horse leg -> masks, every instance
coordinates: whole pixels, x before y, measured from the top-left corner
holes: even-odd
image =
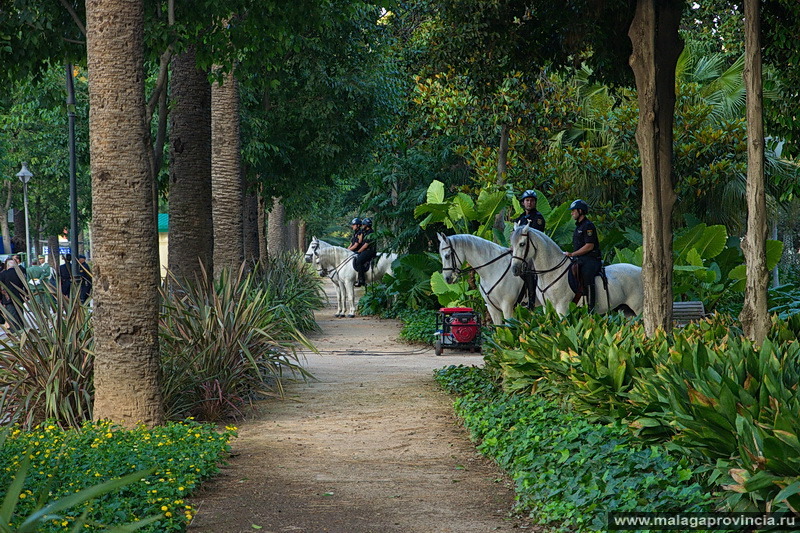
[[[337,280],[335,283],[337,294],[337,317],[345,317],[345,290],[341,282],[341,280]]]
[[[345,302],[346,306],[349,300],[349,311],[347,315],[348,318],[355,318],[355,289],[354,284],[355,280],[348,280],[345,284],[346,293]]]

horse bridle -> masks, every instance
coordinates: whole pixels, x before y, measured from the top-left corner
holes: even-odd
[[[487,262],[478,266],[472,266],[466,269],[461,269],[458,265],[463,264],[454,248],[449,241],[446,241],[447,246],[442,251],[451,250],[451,267],[446,269],[443,265],[442,271],[450,270],[455,272],[458,278],[464,273],[478,270],[490,265],[513,252],[510,249]],[[499,311],[503,310],[493,302],[490,296],[492,292],[507,275],[511,265],[511,261],[504,272],[497,280],[488,291],[481,286],[487,299],[492,306]]]
[[[311,244],[311,251],[310,253],[305,255],[306,260],[307,264],[311,262],[313,256],[317,255],[316,253],[319,248],[320,244],[318,240],[317,241],[313,241]]]
[[[555,266],[551,268],[542,270],[537,270],[535,266],[533,258],[530,259],[530,268],[528,268],[528,259],[529,247],[532,246],[536,256],[538,249],[530,238],[530,234],[526,231],[525,236],[525,250],[523,256],[512,255],[512,261],[515,259],[521,260],[525,268],[524,273],[533,274],[537,276],[536,283],[536,288],[543,294],[562,278],[569,272],[569,266],[563,270],[563,272],[556,277],[556,279],[549,284],[543,289],[539,287],[539,275],[555,271],[562,267],[567,262],[571,263],[575,260],[568,256],[563,256],[562,260]]]
[[[330,279],[335,282],[336,281],[334,276],[339,276],[339,270],[343,265],[352,260],[358,254],[352,254],[346,258],[335,267],[332,269],[334,274],[330,276]],[[317,260],[317,269],[319,277],[326,277],[328,274],[328,269],[322,267]],[[318,247],[316,248],[313,253],[319,259]]]

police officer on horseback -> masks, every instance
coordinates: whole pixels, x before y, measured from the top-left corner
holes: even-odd
[[[358,274],[358,278],[355,284],[357,288],[365,285],[365,274],[368,268],[369,262],[375,257],[377,253],[376,249],[377,245],[376,239],[377,237],[372,227],[372,222],[371,218],[365,218],[361,220],[362,226],[360,238],[360,246],[355,250],[358,254],[355,260],[354,267]]]
[[[362,222],[361,218],[356,217],[351,220],[351,225],[353,232],[348,250],[355,251],[361,246]]]
[[[545,231],[545,221],[543,216],[537,209],[537,194],[533,189],[525,190],[520,199],[524,212],[514,222],[520,225],[528,225],[532,228],[541,231]],[[533,310],[536,300],[536,287],[538,279],[536,274],[532,272],[525,272],[521,275],[527,292],[528,300],[528,307]]]
[[[587,292],[590,312],[594,309],[596,303],[595,278],[599,273],[602,265],[601,261],[602,257],[595,225],[587,217],[589,206],[585,201],[579,199],[572,202],[570,206],[571,214],[576,223],[576,227],[573,234],[573,252],[563,252],[567,256],[573,258],[579,264],[581,280]]]
[[[545,231],[545,221],[543,216],[537,209],[537,195],[535,191],[530,189],[523,193],[520,200],[524,210],[523,214],[518,217],[515,222],[520,225],[528,225],[532,228],[541,231]]]

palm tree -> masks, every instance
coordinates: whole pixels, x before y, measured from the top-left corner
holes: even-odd
[[[189,277],[196,273],[201,262],[209,272],[213,272],[213,227],[211,215],[211,87],[204,72],[196,67],[194,46],[185,52],[175,57],[172,63],[173,74],[171,92],[172,100],[170,141],[169,236],[169,268],[178,279]]]
[[[149,130],[145,121],[143,34],[144,20],[142,0],[86,0],[90,112],[90,142],[93,212],[94,258],[94,327],[96,354],[94,383],[95,391],[94,417],[132,426],[141,423],[151,426],[164,423],[164,415],[160,385],[158,334],[158,299],[159,267],[151,190],[153,181],[147,145]]]
[[[238,268],[244,259],[243,238],[243,189],[241,173],[241,167],[238,88],[233,72],[229,72],[222,81],[215,81],[212,86],[211,122],[212,126],[212,206],[214,230],[214,273],[217,278],[223,268]]]

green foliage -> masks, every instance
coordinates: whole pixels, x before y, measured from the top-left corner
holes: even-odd
[[[595,317],[574,311],[562,319],[550,309],[533,311],[520,310],[518,319],[497,331],[491,343],[493,352],[485,357],[488,365],[501,375],[506,391],[531,391],[542,397],[568,397],[578,411],[584,412],[591,419],[626,421],[640,438],[668,440],[671,447],[677,447],[685,455],[704,460],[711,472],[709,482],[727,488],[726,506],[739,510],[785,510],[799,506],[800,464],[797,460],[799,427],[795,414],[800,407],[797,384],[800,379],[800,315],[784,321],[775,317],[768,338],[761,347],[753,346],[730,316],[717,315],[675,330],[668,336],[662,332],[647,337],[640,322],[629,323],[617,317]]]
[[[404,310],[398,313],[398,318],[402,321],[403,325],[399,335],[400,338],[409,342],[431,346],[435,340],[434,336],[436,315],[436,311],[428,309],[414,311],[410,310]]]
[[[215,281],[202,269],[196,281],[182,283],[170,276],[170,291],[162,291],[162,310],[159,330],[162,359],[163,397],[168,418],[183,418],[189,416],[214,421],[230,417],[242,416],[244,407],[259,395],[282,395],[281,378],[285,372],[305,378],[307,374],[296,351],[297,344],[314,349],[291,320],[297,319],[284,305],[270,300],[275,295],[264,288],[255,275],[245,275],[243,264],[238,272],[223,271]]]
[[[81,305],[77,293],[77,285],[73,285],[73,294],[66,298],[56,289],[52,299],[35,298],[28,301],[29,318],[38,327],[21,329],[0,338],[0,387],[4,391],[0,400],[0,414],[28,429],[50,418],[61,427],[78,427],[84,422],[92,419],[94,343],[91,315],[86,306]]]
[[[673,457],[659,446],[644,446],[620,424],[595,425],[578,414],[564,410],[562,405],[534,396],[502,393],[494,387],[484,371],[451,367],[436,372],[436,380],[449,390],[463,396],[456,400],[456,410],[478,445],[480,451],[493,459],[512,476],[516,484],[518,507],[542,525],[559,524],[558,531],[596,531],[605,529],[606,510],[631,511],[711,510],[711,498],[699,483],[693,467],[686,458]]]
[[[218,472],[218,464],[230,450],[228,442],[235,434],[235,428],[230,427],[220,432],[213,426],[188,422],[149,429],[142,427],[127,431],[105,422],[85,424],[81,429],[62,430],[48,422],[27,433],[14,428],[0,449],[0,491],[6,494],[0,513],[2,531],[60,532],[65,531],[131,531],[135,529],[151,532],[184,531],[196,512],[186,500],[198,487],[200,483]]]

